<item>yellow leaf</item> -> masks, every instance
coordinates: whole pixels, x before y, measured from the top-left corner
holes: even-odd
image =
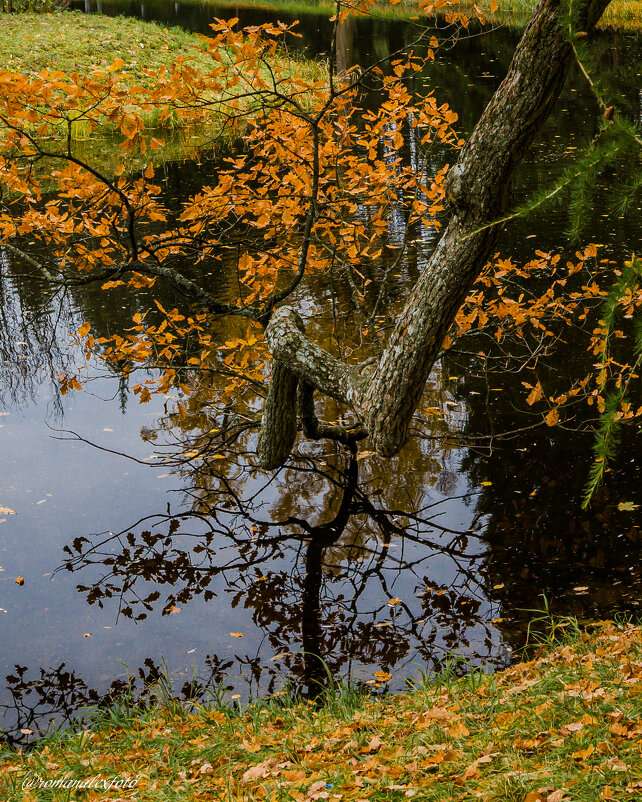
[[[113,72],[118,70],[124,65],[124,61],[120,58],[116,58],[113,63],[109,66],[109,72]]]
[[[555,426],[559,421],[559,416],[557,408],[552,408],[546,416],[545,419],[547,426]]]
[[[639,508],[639,505],[629,501],[630,502],[622,502],[618,504],[617,509],[620,511],[633,511]]]
[[[85,322],[78,328],[77,332],[79,336],[84,337],[88,334],[91,328],[91,324],[89,322]]]
[[[240,638],[245,637],[245,634],[244,633],[236,632],[231,632],[228,634],[232,637],[236,638]]]
[[[25,581],[23,577],[19,576],[15,578],[15,584],[20,585],[18,586],[23,586]]]

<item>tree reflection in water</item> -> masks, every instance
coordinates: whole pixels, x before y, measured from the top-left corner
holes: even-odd
[[[210,653],[198,675],[172,691],[184,699],[199,699],[232,689],[225,677],[241,673],[249,696],[272,694],[287,685],[306,697],[318,696],[332,678],[366,682],[375,690],[385,685],[352,668],[363,666],[406,676],[426,668],[438,670],[447,654],[456,650],[491,665],[505,662],[483,590],[478,564],[487,556],[475,534],[475,514],[466,532],[440,522],[446,500],[413,505],[410,491],[406,508],[386,503],[387,490],[374,480],[369,460],[360,460],[357,453],[310,453],[293,460],[286,469],[270,479],[255,472],[242,440],[253,437],[245,425],[234,422],[221,432],[195,438],[171,461],[175,470],[190,475],[190,509],[149,516],[123,532],[76,538],[65,549],[69,557],[61,568],[90,578],[77,586],[91,605],[115,601],[120,615],[141,621],[158,607],[165,615],[200,595],[205,601],[227,596],[232,608],[242,607],[264,637],[254,652],[237,653],[233,660]],[[103,706],[128,693],[147,701],[162,670],[149,659],[134,677],[114,683],[103,697],[63,664],[28,681],[25,667],[17,667],[9,682],[15,733],[52,718],[68,722],[83,705]],[[200,459],[206,451],[217,456],[236,451],[231,459]],[[433,581],[436,576],[445,577],[442,585]],[[429,562],[442,561],[436,571]]]

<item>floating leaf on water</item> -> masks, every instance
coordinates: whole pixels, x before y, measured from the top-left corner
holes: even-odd
[[[17,576],[15,580],[15,584],[20,585],[18,586],[23,586],[25,582],[24,578],[20,576]]]
[[[360,460],[366,458],[375,454],[375,452],[370,450],[364,450],[357,455],[357,460]]]
[[[618,510],[623,511],[633,511],[639,508],[640,505],[634,503],[630,501],[625,502],[620,502],[617,507]]]
[[[397,604],[401,603],[402,599],[400,598],[392,598],[388,600],[387,604],[392,607],[396,606]]]
[[[387,682],[392,678],[392,674],[386,671],[381,670],[379,671],[373,672],[373,676],[380,682]]]
[[[0,515],[13,515],[17,514],[16,511],[10,508],[0,506]]]
[[[228,634],[232,637],[236,638],[240,638],[245,637],[245,634],[244,633],[236,632],[231,632]]]

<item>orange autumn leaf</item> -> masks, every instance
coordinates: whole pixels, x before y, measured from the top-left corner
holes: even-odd
[[[470,735],[470,731],[462,720],[458,720],[445,730],[452,738],[456,739],[466,737]]]
[[[527,405],[531,406],[538,401],[544,396],[544,392],[540,382],[538,381],[531,391],[527,399]]]

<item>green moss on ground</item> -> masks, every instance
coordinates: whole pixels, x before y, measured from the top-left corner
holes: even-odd
[[[175,701],[143,713],[115,709],[84,732],[48,737],[26,753],[5,751],[0,777],[4,800],[130,799],[141,800],[394,800],[520,802],[591,802],[642,798],[642,629],[638,626],[603,623],[589,633],[581,632],[573,622],[567,622],[563,642],[549,642],[534,658],[491,676],[477,671],[463,678],[437,674],[407,694],[374,698],[349,693],[330,698],[323,707],[276,698],[240,710],[223,707],[188,711]],[[47,781],[86,782],[95,777],[121,782],[111,792],[44,787]]]

